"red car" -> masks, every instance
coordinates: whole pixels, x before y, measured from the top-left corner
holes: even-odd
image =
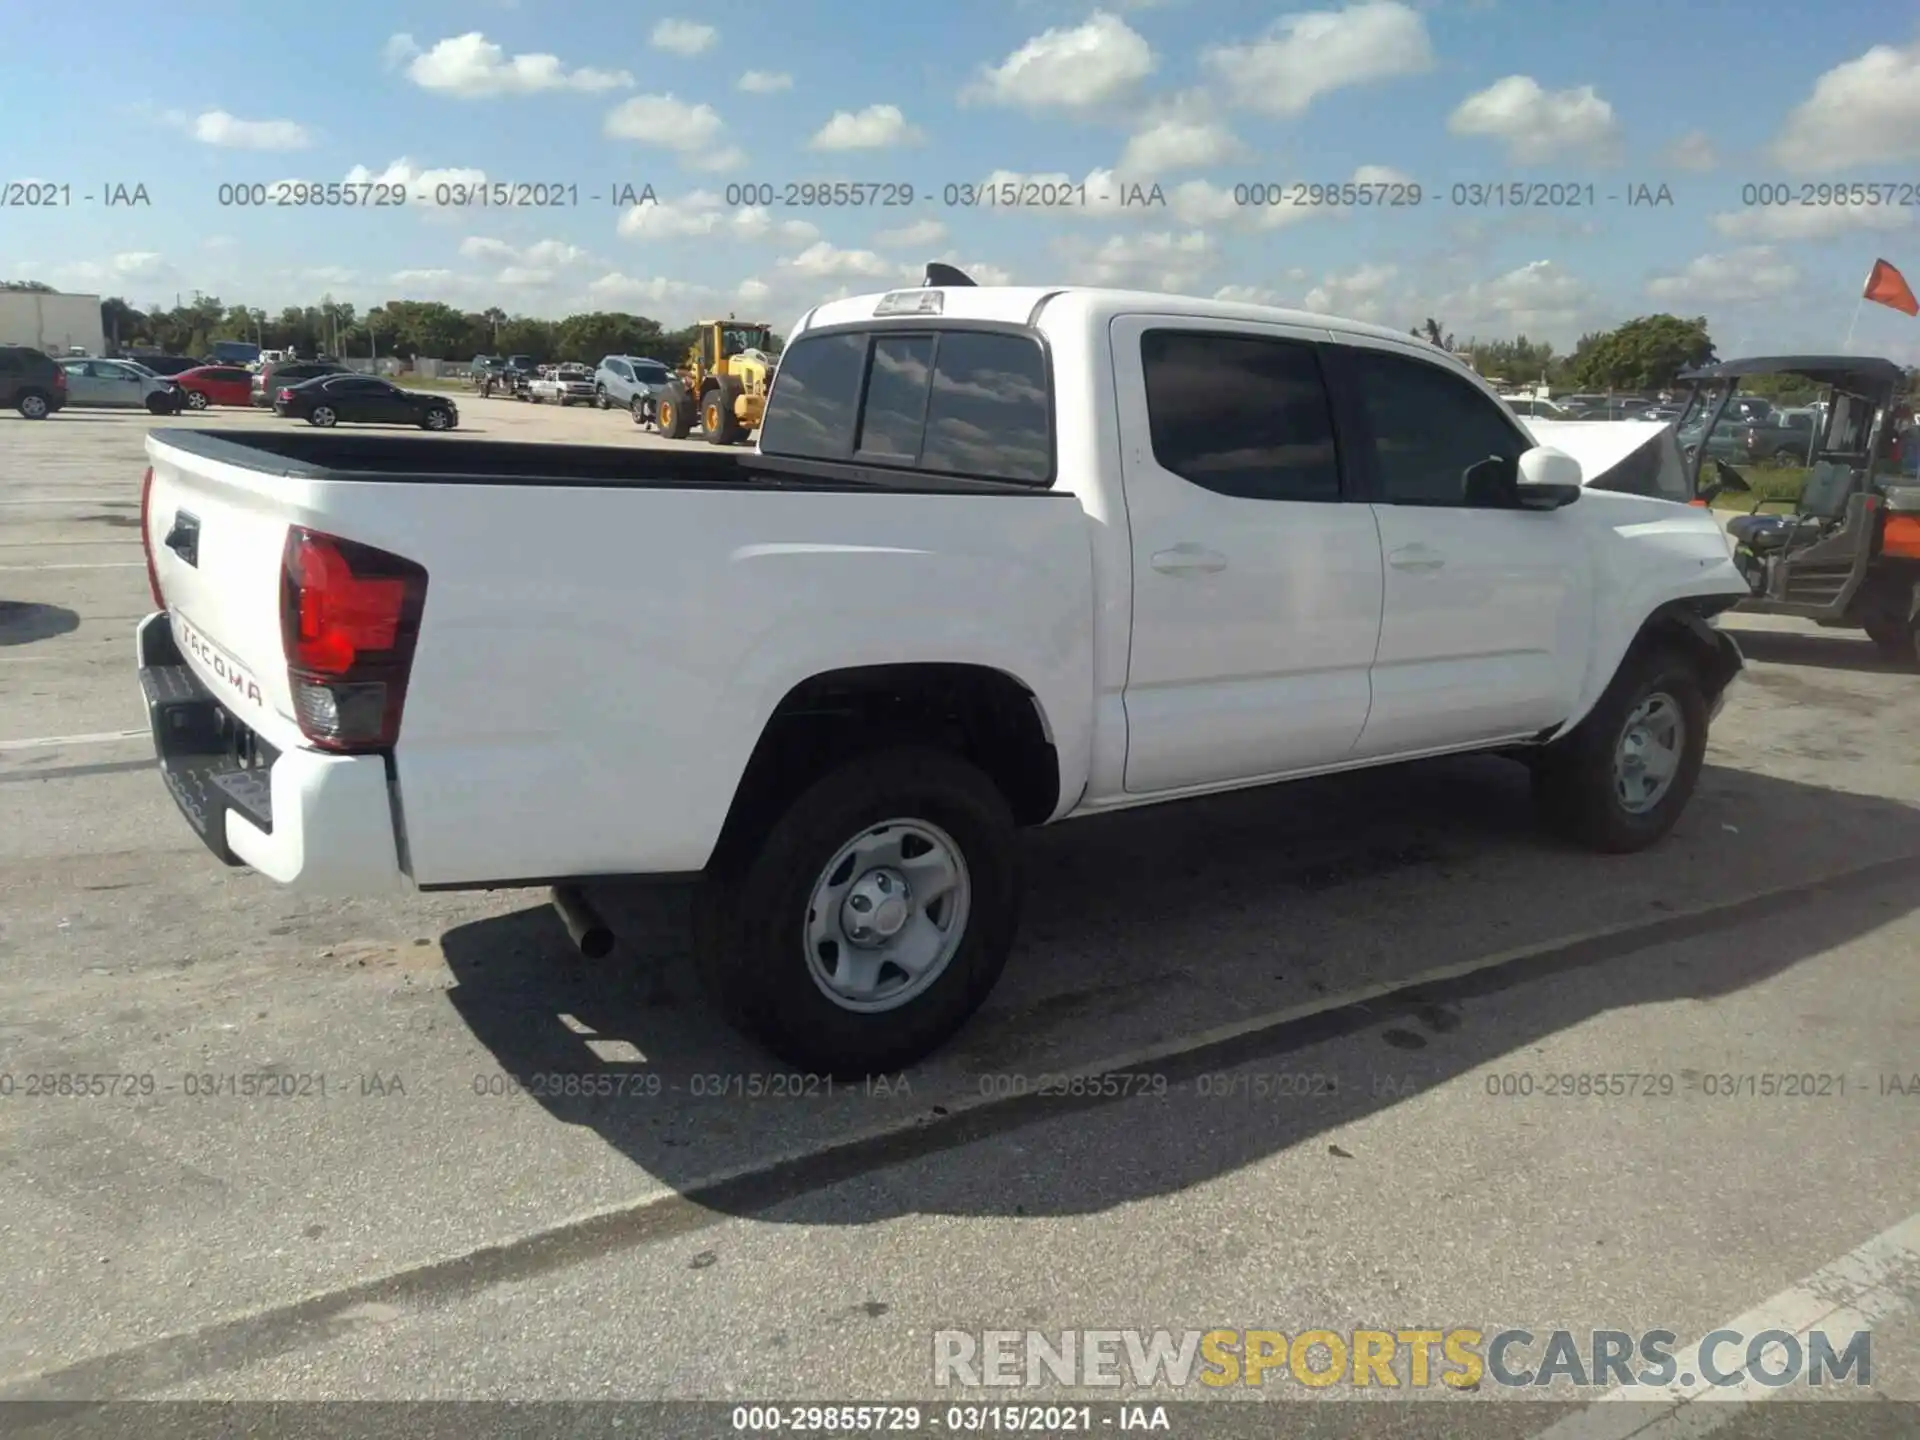
[[[189,409],[204,410],[211,405],[251,407],[252,372],[244,368],[224,366],[201,366],[181,372],[172,378],[186,393],[186,404]]]

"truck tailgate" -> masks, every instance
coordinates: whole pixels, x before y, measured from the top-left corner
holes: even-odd
[[[300,743],[281,636],[280,595],[282,557],[288,530],[303,512],[306,482],[172,450],[161,430],[147,439],[152,475],[145,498],[143,525],[156,579],[182,657],[209,690],[240,719],[280,746]]]

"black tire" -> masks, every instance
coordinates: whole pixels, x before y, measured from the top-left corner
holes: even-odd
[[[203,411],[210,408],[210,399],[204,392],[191,391],[186,394],[184,403],[187,408],[198,411]]]
[[[146,406],[150,413],[156,416],[163,416],[177,412],[175,405],[164,396],[156,394],[151,396],[147,399]]]
[[[643,427],[649,423],[649,417],[646,401],[641,397],[636,395],[630,403],[629,412],[634,425]]]
[[[30,420],[44,420],[54,411],[51,399],[44,392],[28,389],[20,392],[16,398],[15,407],[23,418]]]
[[[1018,924],[1021,887],[1017,830],[1005,798],[983,772],[947,751],[910,745],[870,754],[836,768],[803,792],[770,827],[751,854],[716,860],[695,907],[699,968],[723,1014],[784,1061],[806,1072],[851,1078],[898,1070],[926,1057],[959,1030],[990,993],[1006,964]],[[960,946],[929,988],[894,1009],[871,1014],[845,1009],[812,976],[801,938],[815,884],[842,845],[883,821],[911,818],[937,826],[953,839],[969,874],[971,901]]]
[[[332,428],[337,425],[337,413],[331,406],[316,406],[306,417],[310,425],[316,428]]]
[[[658,429],[663,436],[675,440],[684,440],[691,432],[693,415],[690,402],[684,391],[676,391],[657,397],[656,412]]]
[[[604,411],[612,407],[612,402],[604,386],[596,386],[596,403],[598,408]]]
[[[421,428],[431,431],[443,432],[453,428],[452,412],[446,406],[436,405],[431,407],[423,414],[420,424]]]
[[[721,446],[734,445],[742,438],[743,430],[733,409],[734,391],[723,382],[712,387],[702,398],[702,427],[708,443]]]
[[[1560,836],[1603,853],[1633,853],[1655,844],[1670,832],[1691,799],[1704,761],[1710,710],[1702,689],[1698,668],[1684,653],[1669,645],[1647,645],[1633,649],[1594,709],[1569,736],[1547,748],[1533,768],[1533,794],[1543,823]],[[1678,768],[1658,802],[1638,814],[1627,808],[1615,788],[1614,759],[1629,720],[1643,699],[1658,694],[1669,696],[1679,710],[1684,732]]]

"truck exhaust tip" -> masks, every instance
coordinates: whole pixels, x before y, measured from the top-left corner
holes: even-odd
[[[583,957],[595,960],[604,958],[611,953],[615,943],[613,931],[580,890],[573,886],[555,886],[551,894],[552,904],[570,938]]]

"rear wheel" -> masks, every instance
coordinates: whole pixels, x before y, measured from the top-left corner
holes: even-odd
[[[203,392],[189,390],[186,396],[185,403],[187,408],[197,411],[203,411],[209,408],[209,397]]]
[[[986,774],[956,756],[933,748],[903,747],[861,757],[825,775],[790,804],[752,854],[718,862],[697,906],[700,972],[729,1018],[800,1070],[843,1077],[867,1075],[914,1064],[947,1040],[983,1002],[1004,968],[1017,926],[1020,886],[1016,829],[1006,801]]]
[[[23,418],[31,420],[44,420],[51,412],[51,405],[47,396],[35,391],[26,391],[18,395],[16,402],[16,408]]]
[[[1648,646],[1631,653],[1601,699],[1571,735],[1549,747],[1533,768],[1534,795],[1543,820],[1555,831],[1590,848],[1607,853],[1630,853],[1651,846],[1670,832],[1692,796],[1704,760],[1710,711],[1695,666],[1681,652],[1666,646]]]
[[[308,418],[310,425],[319,428],[331,428],[337,424],[337,415],[332,407],[322,405],[314,408]]]

